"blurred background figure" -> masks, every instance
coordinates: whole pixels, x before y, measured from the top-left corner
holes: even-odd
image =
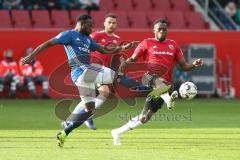
[[[79,0],[80,5],[81,3],[81,7],[82,9],[91,10],[98,10],[99,8],[100,0]]]
[[[76,9],[80,9],[81,7],[81,3],[80,5],[79,0],[59,0],[59,2],[62,10],[63,9],[64,10],[65,9],[69,10]]]
[[[60,5],[59,0],[46,0],[48,1],[44,1],[44,5],[47,10],[60,9]]]
[[[23,84],[27,86],[27,88],[30,92],[31,93],[33,98],[37,98],[37,91],[35,85],[35,84],[39,84],[42,85],[42,98],[49,98],[48,95],[48,81],[47,77],[43,75],[43,67],[39,60],[34,59],[31,64],[27,64],[22,66],[23,65],[19,65],[20,71],[23,76]],[[26,51],[25,55],[26,55],[30,54],[33,50],[32,48],[27,48]]]
[[[16,90],[18,85],[20,81],[19,80],[19,76],[18,67],[16,62],[13,58],[13,53],[11,49],[7,49],[9,50],[4,51],[3,55],[4,59],[1,61],[0,66],[0,96],[2,96],[2,93],[5,87],[9,85],[10,85],[9,90],[9,97],[11,98],[15,98],[16,96]]]
[[[23,9],[24,8],[22,4],[22,0],[2,0],[2,8],[5,9],[11,10],[12,9]]]
[[[0,9],[2,9],[2,0],[0,0]]]
[[[236,3],[232,1],[230,2],[228,2],[224,9],[227,14],[236,22],[236,24],[240,25],[240,9],[238,8]]]
[[[24,7],[24,9],[32,10],[36,10],[45,9],[44,4],[45,3],[41,0],[22,0],[22,3]]]

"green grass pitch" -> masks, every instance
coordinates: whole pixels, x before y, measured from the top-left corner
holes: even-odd
[[[61,129],[60,125],[60,121],[55,114],[55,105],[59,100],[0,100],[0,160],[131,160],[213,160],[236,160],[240,159],[240,100],[200,99],[189,101],[178,100],[175,111],[168,111],[165,106],[150,122],[134,130],[122,135],[122,146],[113,147],[110,133],[111,129],[119,127],[132,117],[141,111],[144,99],[139,97],[134,107],[129,107],[124,101],[120,101],[116,109],[105,115],[95,119],[98,129],[95,131],[90,130],[83,126],[74,131],[68,138],[63,149],[58,148],[56,142],[55,135],[57,131]]]

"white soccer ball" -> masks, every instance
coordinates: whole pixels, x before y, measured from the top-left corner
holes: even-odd
[[[197,94],[197,88],[195,84],[191,82],[185,82],[182,84],[181,85],[179,89],[179,92],[182,98],[188,100],[190,100],[194,98]]]

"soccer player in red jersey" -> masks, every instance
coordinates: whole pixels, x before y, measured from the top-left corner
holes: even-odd
[[[142,41],[135,50],[132,56],[125,61],[123,61],[119,69],[123,71],[127,64],[134,63],[139,57],[144,56],[146,59],[148,71],[143,77],[143,81],[147,84],[152,86],[154,90],[150,93],[146,99],[143,110],[141,114],[133,118],[127,123],[121,127],[117,129],[112,130],[112,134],[114,145],[120,145],[120,135],[138,126],[147,122],[157,110],[161,108],[165,101],[168,109],[173,109],[175,105],[175,100],[178,96],[178,92],[174,91],[170,96],[168,92],[172,85],[172,72],[176,64],[179,64],[181,68],[185,71],[189,71],[195,68],[199,67],[203,64],[203,60],[199,59],[195,60],[192,64],[188,64],[184,58],[183,54],[179,46],[175,41],[170,39],[166,39],[167,31],[167,21],[163,19],[159,19],[154,22],[153,33],[154,31],[155,37],[153,38],[149,38]]]
[[[104,26],[104,30],[100,31],[93,32],[91,35],[92,39],[103,46],[113,47],[116,46],[120,45],[122,41],[121,40],[119,36],[114,33],[117,27],[117,17],[116,15],[112,13],[108,13],[105,17]],[[117,68],[119,58],[121,54],[111,54],[113,55],[107,54],[102,54],[97,51],[93,52],[91,52],[91,56],[90,63],[99,64],[112,69],[112,70],[116,71],[119,69]],[[98,86],[98,92],[99,94],[95,102],[96,109],[99,109],[106,100],[109,95],[110,91],[111,90],[110,85],[103,85],[105,84]],[[120,83],[128,87],[143,86],[140,83],[130,78],[123,75],[118,79],[120,79]],[[96,126],[94,124],[93,119],[91,116],[89,119],[85,121],[86,126],[91,129],[95,130]],[[84,107],[84,103],[80,101],[80,105],[74,109],[74,113],[79,113],[83,111]],[[62,124],[64,128],[68,125],[68,120],[62,123]],[[136,41],[131,47],[131,48],[136,47],[136,45],[140,42]],[[148,88],[144,87],[142,88],[146,89]]]
[[[120,44],[121,42],[121,40],[119,36],[114,33],[117,27],[117,18],[115,14],[110,13],[105,16],[104,26],[104,30],[98,31],[92,33],[91,36],[95,41],[103,46],[115,46]],[[104,55],[96,51],[91,53],[91,63],[95,63],[103,65],[106,67],[108,67],[116,71],[115,67],[113,65],[113,56],[119,56],[117,55],[108,55],[106,54]],[[109,95],[110,90],[108,85],[101,85],[98,89],[99,94],[98,98],[96,102],[96,108],[100,107],[106,100]],[[85,123],[89,128],[94,130],[97,128],[96,127],[93,122],[93,118],[89,118]]]

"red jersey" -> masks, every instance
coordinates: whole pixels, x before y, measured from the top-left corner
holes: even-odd
[[[119,45],[121,41],[120,37],[114,34],[111,36],[110,36],[103,30],[104,31],[99,31],[92,33],[91,37],[98,43],[104,46],[108,45],[113,46]],[[89,62],[94,63],[101,64],[107,67],[110,67],[112,60],[113,55],[109,54],[102,54],[96,51],[91,53],[91,61]]]
[[[9,74],[19,75],[18,67],[16,62],[14,61],[9,61],[9,62],[6,60],[2,60],[0,63],[0,76],[7,76]]]
[[[148,69],[150,73],[155,73],[159,75],[163,78],[170,83],[172,83],[172,74],[175,64],[183,58],[183,54],[179,46],[174,40],[166,39],[165,41],[161,42],[157,40],[154,38],[150,38],[142,41],[135,50],[134,53],[138,57],[143,55],[145,60],[148,64]]]
[[[20,65],[19,67],[21,72],[23,76],[37,76],[42,75],[43,69],[43,67],[39,61],[34,61],[34,62],[30,64]]]

